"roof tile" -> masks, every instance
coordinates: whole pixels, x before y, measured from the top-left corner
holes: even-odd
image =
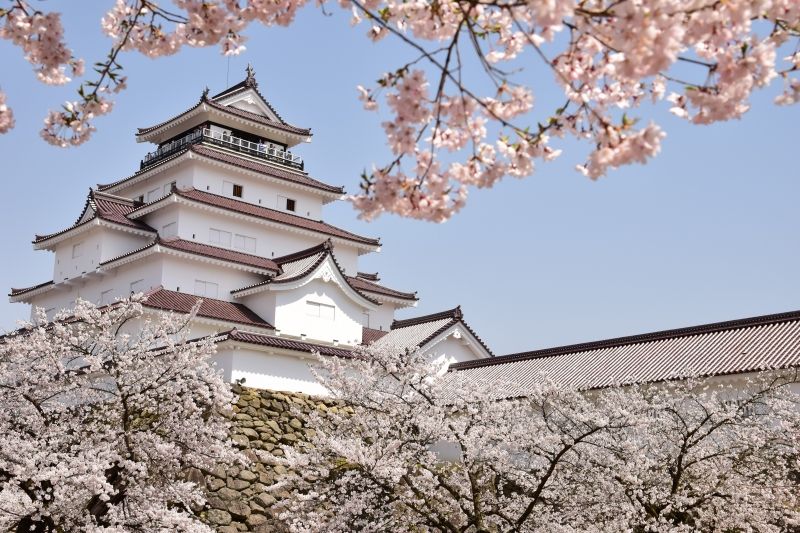
[[[506,355],[487,360],[465,362],[454,364],[449,368],[464,374],[462,379],[483,380],[500,380],[514,384],[521,390],[545,374],[558,382],[581,389],[600,388],[625,383],[638,383],[759,371],[760,370],[800,366],[800,311],[791,312],[650,333]]]
[[[274,329],[272,326],[243,304],[204,297],[200,297],[184,293],[162,289],[158,289],[146,295],[143,304],[148,307],[184,313],[190,312],[198,300],[202,300],[197,315],[201,317],[209,318],[248,325]]]

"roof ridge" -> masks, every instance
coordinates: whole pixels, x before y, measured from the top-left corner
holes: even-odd
[[[268,261],[274,263],[272,259],[249,253],[190,240],[175,237],[163,238],[159,236],[155,239],[157,243],[168,248],[188,253],[192,253],[214,258],[208,254],[204,254],[198,251],[192,251],[178,247],[170,246],[170,244],[177,243],[186,243],[190,245],[206,248],[253,258],[260,261]],[[237,261],[232,259],[224,259],[219,256],[214,259],[225,260],[236,263],[245,264],[241,261]],[[257,267],[268,270],[275,270],[268,267]],[[251,266],[258,266],[254,263],[251,263]]]
[[[333,250],[333,244],[329,238],[319,244],[296,252],[273,258],[273,260],[280,265],[306,258],[326,250]]]
[[[237,199],[190,187],[186,189],[180,189],[173,192],[177,195],[195,201],[208,204],[209,202],[199,198],[194,198],[190,194],[195,193],[221,199],[236,205],[240,204],[256,210],[262,210],[289,218],[290,222],[274,220],[274,222],[280,223],[302,228],[311,231],[347,240],[351,240],[359,242],[363,244],[379,246],[381,240],[362,236],[349,231],[327,223],[322,220],[316,220],[299,216],[295,214],[281,211],[260,205],[247,202]],[[333,234],[329,232],[307,227],[302,222],[304,221],[322,224],[339,232],[347,236]],[[220,208],[242,212],[244,211],[235,209],[217,205]],[[251,213],[246,213],[252,216],[259,218],[267,218],[260,215]],[[156,201],[164,200],[162,198]]]
[[[583,352],[594,350],[669,339],[707,334],[723,331],[768,325],[796,320],[800,320],[800,310],[793,311],[698,325],[613,338],[515,353],[498,356],[490,360],[468,361],[457,363],[451,366],[454,370],[473,368],[488,365],[508,363],[561,355],[568,353]]]
[[[407,292],[401,291],[382,285],[359,276],[347,276],[348,280],[364,285],[366,287],[358,287],[362,290],[383,294],[390,297],[402,298],[418,300],[416,291],[412,292]]]
[[[440,312],[402,320],[393,320],[390,329],[392,330],[430,322],[448,318],[456,320],[463,320],[463,314],[459,305],[452,309]]]

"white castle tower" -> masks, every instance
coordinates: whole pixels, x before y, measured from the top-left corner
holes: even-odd
[[[379,239],[357,235],[321,221],[323,205],[343,198],[344,189],[318,181],[304,172],[304,160],[290,151],[300,143],[310,142],[311,130],[289,125],[260,93],[253,70],[248,66],[246,79],[210,98],[206,89],[195,106],[160,124],[137,130],[136,141],[155,143],[158,149],[147,154],[133,175],[90,190],[83,210],[74,225],[55,233],[35,236],[34,249],[54,252],[53,280],[10,292],[10,300],[46,309],[49,317],[81,298],[104,305],[137,292],[144,292],[149,311],[187,313],[200,298],[203,302],[192,326],[193,336],[220,335],[217,358],[229,381],[245,378],[247,386],[314,393],[319,392],[307,365],[311,352],[346,357],[359,343],[384,342],[400,349],[418,346],[455,361],[468,361],[492,356],[490,351],[464,322],[459,309],[403,321],[394,320],[395,310],[416,305],[417,295],[383,286],[377,275],[358,272],[359,256],[381,250]]]

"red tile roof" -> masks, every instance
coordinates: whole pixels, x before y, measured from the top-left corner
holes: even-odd
[[[318,352],[323,355],[343,357],[349,358],[354,356],[351,350],[334,346],[317,344],[308,342],[294,340],[282,337],[240,331],[234,329],[226,334],[222,335],[220,341],[231,340],[251,344],[304,352],[309,353]]]
[[[344,194],[344,190],[343,186],[333,186],[314,179],[303,173],[286,170],[277,167],[266,163],[262,163],[233,153],[226,152],[200,144],[191,145],[190,149],[195,153],[212,159],[245,169],[254,171],[292,182],[328,192],[339,194]]]
[[[380,246],[379,239],[361,236],[323,222],[306,218],[242,201],[191,188],[187,190],[179,190],[175,193],[182,197],[213,206],[275,222],[285,224],[304,229],[372,246]]]
[[[366,327],[363,327],[362,332],[362,344],[367,345],[371,344],[384,336],[390,332]]]
[[[42,242],[89,223],[96,218],[124,226],[147,232],[156,233],[154,229],[141,221],[128,219],[127,215],[137,207],[134,201],[100,192],[95,191],[90,189],[87,199],[81,214],[73,225],[57,232],[45,235],[35,235],[34,244]],[[84,216],[90,208],[93,214],[84,221]]]
[[[346,275],[333,254],[333,245],[329,239],[319,245],[287,255],[275,258],[275,262],[281,266],[281,273],[273,278],[231,291],[232,295],[259,287],[274,284],[288,283],[303,278],[313,272],[327,257],[331,257],[336,268],[344,280],[352,290],[362,298],[374,304],[381,305],[379,301],[372,298],[350,283],[351,278]]]
[[[353,287],[363,291],[370,292],[400,299],[416,301],[418,300],[416,293],[401,292],[364,279],[360,276],[352,277],[348,276],[348,281]]]
[[[203,104],[205,104],[215,109],[248,119],[254,122],[287,132],[299,135],[307,136],[311,136],[311,130],[307,128],[301,128],[288,124],[281,119],[281,121],[274,121],[264,116],[220,104],[209,98],[204,92],[198,103],[181,113],[153,126],[137,129],[137,136],[145,135],[166,125],[171,122],[180,118],[192,112]]]
[[[231,322],[273,329],[272,326],[243,304],[203,297],[162,289],[158,289],[146,295],[143,304],[147,307],[184,313],[188,313],[196,304],[198,300],[202,300],[197,316]]]
[[[102,191],[110,189],[164,164],[190,151],[203,157],[234,166],[319,190],[335,194],[344,194],[344,188],[340,186],[333,186],[314,179],[303,173],[286,170],[241,156],[205,146],[200,143],[190,145],[186,148],[176,153],[138,171],[130,176],[114,182],[105,184],[98,184],[98,190]]]
[[[101,263],[102,266],[136,254],[158,245],[162,247],[219,260],[241,264],[265,270],[272,271],[276,273],[280,271],[280,267],[272,260],[258,256],[218,247],[177,238],[168,239],[164,239],[157,237],[153,242],[141,248],[126,253]]]
[[[32,286],[23,288],[11,288],[11,292],[7,296],[16,296],[42,288],[49,285],[53,285],[55,281],[51,280],[49,281]]]

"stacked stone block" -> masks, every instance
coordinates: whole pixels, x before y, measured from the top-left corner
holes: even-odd
[[[264,533],[279,533],[287,529],[271,511],[272,505],[289,494],[279,492],[269,492],[265,489],[287,471],[285,467],[269,461],[269,456],[278,457],[284,456],[281,446],[287,445],[303,447],[313,435],[313,430],[305,427],[303,414],[316,410],[326,412],[339,410],[339,406],[334,402],[296,393],[285,393],[253,389],[234,384],[234,391],[239,397],[233,409],[234,425],[232,439],[251,461],[249,468],[229,468],[219,467],[211,472],[190,474],[191,479],[205,484],[207,495],[207,504],[199,515],[221,533],[251,532]],[[267,453],[266,460],[258,458],[257,449]]]

